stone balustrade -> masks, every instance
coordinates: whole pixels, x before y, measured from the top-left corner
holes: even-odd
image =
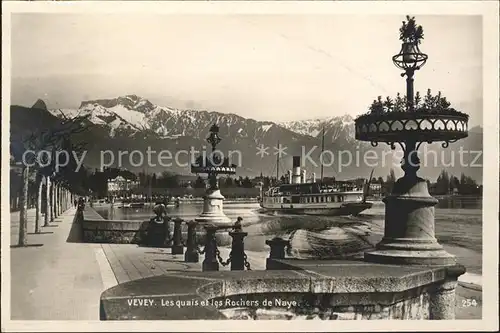
[[[280,262],[282,269],[262,271],[227,271],[183,272],[132,281],[114,287],[101,294],[101,320],[169,320],[202,319],[321,319],[325,320],[358,319],[454,319],[454,289],[457,278],[464,270],[462,266],[438,267],[387,265],[355,261],[273,259]]]
[[[278,236],[266,241],[270,249],[269,257],[266,261],[266,270],[252,271],[246,257],[244,239],[248,234],[242,230],[241,217],[231,226],[203,225],[203,250],[199,245],[198,233],[199,223],[176,218],[172,220],[173,228],[171,255],[184,255],[184,262],[199,262],[201,253],[204,257],[200,271],[174,272],[170,274],[127,282],[105,291],[101,297],[101,320],[249,319],[321,319],[325,320],[346,319],[454,319],[455,309],[455,290],[458,278],[466,271],[462,265],[440,266],[386,264],[356,260],[304,260],[286,257],[291,242]],[[221,258],[216,239],[217,233],[228,232],[232,240],[229,258]],[[87,226],[104,222],[87,207],[82,212]],[[116,230],[126,231],[126,221],[107,221]],[[230,266],[231,271],[219,271],[219,266]],[[183,227],[187,228],[186,237],[182,232]]]
[[[127,220],[105,219],[95,211],[96,210],[92,207],[86,205],[76,212],[81,223],[83,238],[83,242],[109,243],[130,244],[148,245],[148,237],[148,227],[150,224],[150,220]],[[168,225],[164,244],[156,245],[156,247],[166,247],[170,248],[174,247],[174,254],[182,254],[180,246],[183,240],[188,239],[188,221],[181,220],[177,223],[175,218],[166,217]],[[206,231],[201,224],[198,223],[193,226],[196,237],[195,242],[199,245],[205,245],[205,235]],[[230,245],[230,237],[226,236],[222,233],[217,233],[216,238],[217,245]],[[160,229],[155,227],[154,229]]]

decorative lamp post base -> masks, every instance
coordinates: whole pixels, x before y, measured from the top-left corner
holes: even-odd
[[[231,225],[234,223],[223,213],[223,202],[224,198],[218,189],[207,194],[204,198],[204,202],[203,211],[195,220],[196,222],[203,223],[209,223],[218,226],[222,226]]]
[[[385,235],[374,251],[366,252],[364,257],[366,261],[385,264],[420,265],[453,265],[457,263],[455,257],[444,250],[435,237],[434,226],[434,207],[439,201],[429,195],[426,181],[421,178],[405,177],[396,181],[392,194],[382,200],[386,203],[385,226]]]

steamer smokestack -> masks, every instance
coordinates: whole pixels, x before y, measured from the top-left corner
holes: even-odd
[[[301,176],[300,163],[301,161],[300,156],[293,156],[292,183],[293,184],[299,184],[301,181]]]
[[[291,184],[292,184],[292,171],[290,170],[287,171],[288,179],[288,183]]]

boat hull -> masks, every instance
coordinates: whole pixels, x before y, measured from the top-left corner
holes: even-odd
[[[266,211],[271,212],[284,214],[299,215],[326,216],[337,216],[358,215],[363,211],[368,209],[372,207],[372,203],[368,202],[361,202],[357,203],[347,203],[340,205],[336,207],[294,207],[283,205],[279,207],[267,207],[261,204],[261,208]]]

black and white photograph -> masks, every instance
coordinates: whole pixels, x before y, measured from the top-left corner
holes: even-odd
[[[126,329],[273,331],[352,329],[367,331],[382,327],[405,329],[498,329],[498,220],[499,214],[498,3],[479,0],[469,7],[451,2],[424,6],[355,1],[351,4],[319,4],[239,3],[97,2],[76,5],[60,2],[4,7],[3,21],[2,142],[2,330],[35,329],[50,320],[53,330],[113,330],[114,324]]]

